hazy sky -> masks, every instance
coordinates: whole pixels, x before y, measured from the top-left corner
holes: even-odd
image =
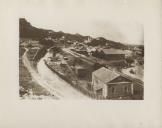
[[[140,13],[140,5],[136,5],[136,3],[132,3],[125,0],[68,0],[52,0],[54,1],[49,0],[40,2],[39,0],[35,0],[34,2],[22,3],[25,5],[20,7],[23,11],[19,12],[21,17],[26,18],[32,25],[37,27],[51,29],[55,31],[62,31],[68,33],[78,33],[84,35],[89,35],[93,37],[97,37],[101,36],[111,40],[118,41],[130,44],[143,44],[144,37],[142,21]]]

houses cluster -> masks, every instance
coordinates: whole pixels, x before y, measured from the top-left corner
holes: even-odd
[[[143,84],[140,80],[140,82],[136,82],[135,80],[128,76],[125,76],[121,74],[120,73],[104,67],[102,67],[92,72],[91,73],[91,82],[90,87],[88,83],[87,86],[87,88],[93,92],[96,96],[101,98],[102,99],[139,99],[143,99]],[[87,69],[80,66],[78,66],[75,71],[76,71],[77,77],[84,77],[87,73]],[[81,84],[80,86],[82,86]]]
[[[105,99],[132,99],[132,96],[137,95],[139,96],[138,99],[143,99],[143,83],[138,84],[133,80],[129,77],[121,75],[122,74],[114,70],[107,68],[103,66],[96,69],[90,70],[90,69],[87,65],[85,66],[79,62],[74,64],[70,64],[74,62],[69,59],[71,58],[67,56],[66,58],[67,63],[71,69],[75,73],[78,78],[82,78],[78,80],[85,80],[84,78],[89,76],[92,78],[88,79],[87,83],[91,82],[90,87],[87,84],[87,88],[91,91],[96,95]],[[128,52],[125,51],[125,50],[109,48],[108,49],[102,48],[98,48],[85,45],[78,43],[77,42],[71,50],[84,55],[88,57],[91,56],[98,58],[107,62],[114,62],[120,65],[121,65],[121,62],[124,62]],[[54,55],[52,56],[55,56],[54,52],[52,52]],[[57,51],[56,49],[53,51]],[[64,59],[65,61],[65,57],[64,55]]]
[[[118,72],[112,70],[105,67],[102,67],[96,70],[91,73],[92,78],[91,81],[91,87],[90,87],[95,94],[100,97],[107,99],[132,99],[135,95],[139,95],[137,99],[143,99],[143,84],[142,82],[137,84],[134,83],[134,80],[131,78],[127,76],[126,77],[122,75]],[[113,65],[114,63],[120,66],[122,62],[125,62],[126,54],[127,53],[123,50],[117,49],[111,49],[113,48],[107,49],[97,49],[91,48],[93,49],[88,49],[92,56],[94,56],[103,60],[109,61],[113,61]],[[80,68],[80,71],[84,71],[81,73],[82,75],[86,72],[85,70],[87,69]],[[87,50],[83,47],[80,48],[85,51]],[[137,94],[134,94],[134,92],[137,92]],[[139,88],[137,89],[136,87],[138,86]],[[130,52],[129,54],[131,54]]]

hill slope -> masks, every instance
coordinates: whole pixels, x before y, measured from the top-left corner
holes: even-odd
[[[53,38],[54,39],[59,39],[63,37],[65,41],[69,41],[73,42],[76,41],[81,43],[85,43],[86,40],[91,39],[88,43],[87,41],[87,45],[94,46],[99,46],[97,45],[103,46],[107,45],[114,48],[123,49],[127,49],[128,47],[132,48],[132,45],[126,45],[119,42],[115,42],[115,41],[108,40],[102,37],[94,38],[93,38],[89,36],[84,36],[79,34],[75,34],[65,33],[61,31],[57,32],[53,31],[54,30],[49,30],[37,28],[33,26],[24,18],[20,18],[19,20],[19,24],[20,38],[29,38],[39,40],[49,36]],[[142,46],[143,48],[143,45]]]

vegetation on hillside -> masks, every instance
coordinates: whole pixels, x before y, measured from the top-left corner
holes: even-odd
[[[42,42],[43,39],[49,37],[50,37],[57,40],[63,38],[62,44],[65,40],[65,42],[71,41],[69,42],[77,42],[75,41],[82,43],[86,43],[84,42],[90,38],[91,40],[88,42],[87,43],[88,46],[105,46],[114,48],[119,49],[134,49],[134,47],[139,47],[140,49],[144,49],[143,45],[127,45],[120,42],[116,42],[111,40],[108,40],[102,37],[94,38],[93,38],[89,36],[84,36],[79,34],[75,34],[65,33],[61,31],[57,32],[56,32],[52,30],[42,29],[34,27],[24,18],[20,18],[19,20],[20,32],[20,38],[29,38],[39,40]],[[48,41],[48,42],[46,41],[45,45],[50,45],[54,43],[54,41],[52,42]]]

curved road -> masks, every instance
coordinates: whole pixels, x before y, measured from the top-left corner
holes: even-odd
[[[27,57],[27,53],[28,49],[26,49],[26,51],[23,56],[23,62],[25,66],[26,66],[32,77],[37,83],[46,89],[52,94],[53,94],[60,99],[90,99],[90,98],[86,96],[77,90],[72,87],[66,82],[59,77],[54,73],[45,65],[43,60],[48,57],[48,53],[38,62],[37,66],[38,72],[34,69],[30,63],[30,62]]]

